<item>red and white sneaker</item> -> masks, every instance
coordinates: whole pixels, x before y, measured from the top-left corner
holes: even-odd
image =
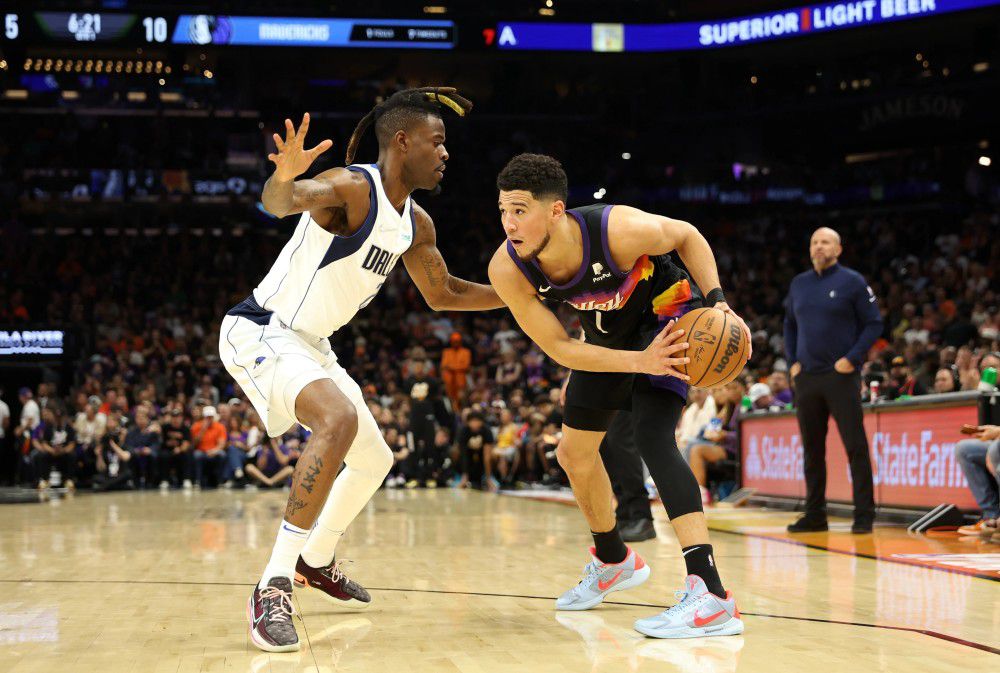
[[[308,565],[300,555],[297,562],[295,572],[295,585],[300,588],[304,587],[318,590],[327,601],[343,607],[355,609],[365,609],[371,604],[372,598],[368,591],[358,583],[350,579],[343,573],[342,563],[334,559],[329,565],[319,568],[314,568]]]
[[[300,645],[292,619],[295,611],[291,601],[292,583],[287,577],[271,578],[264,590],[255,587],[248,602],[247,611],[250,639],[257,648],[268,652],[287,652],[299,650]]]
[[[605,596],[610,593],[627,589],[640,585],[648,579],[650,570],[643,560],[633,549],[629,548],[626,558],[618,564],[606,564],[597,559],[595,547],[589,549],[593,560],[584,569],[584,576],[577,586],[569,590],[556,600],[556,610],[588,610],[600,604]]]
[[[721,598],[711,593],[702,579],[696,575],[689,575],[686,580],[686,591],[675,592],[680,602],[656,616],[637,620],[634,625],[635,629],[645,635],[657,638],[691,638],[711,636],[738,635],[744,633],[744,625],[732,593],[728,591],[725,598]]]

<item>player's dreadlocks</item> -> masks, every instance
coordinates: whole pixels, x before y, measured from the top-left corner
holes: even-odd
[[[380,146],[393,134],[401,128],[406,128],[415,117],[429,114],[440,116],[442,105],[450,108],[460,116],[465,116],[473,107],[472,102],[458,94],[454,87],[421,87],[399,91],[377,105],[358,123],[351,136],[346,149],[345,165],[352,164],[364,133],[374,123]]]

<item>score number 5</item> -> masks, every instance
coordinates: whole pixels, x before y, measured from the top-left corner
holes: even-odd
[[[6,38],[11,40],[16,39],[19,35],[18,14],[7,14],[4,18],[4,34]]]

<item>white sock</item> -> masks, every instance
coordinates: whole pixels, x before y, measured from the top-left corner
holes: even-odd
[[[302,552],[303,560],[312,567],[323,567],[333,560],[337,546],[347,528],[362,510],[382,484],[393,463],[392,452],[385,443],[374,419],[362,402],[358,402],[359,422],[358,432],[345,459],[345,467],[334,481],[325,504]]]
[[[283,520],[280,526],[270,559],[259,582],[258,587],[263,589],[272,578],[286,576],[290,581],[294,580],[295,566],[309,535],[309,531],[298,527]]]

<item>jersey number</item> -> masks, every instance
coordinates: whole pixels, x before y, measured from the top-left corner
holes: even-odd
[[[608,332],[602,327],[601,323],[602,313],[599,311],[595,311],[595,320],[597,329],[602,333],[607,334]]]

